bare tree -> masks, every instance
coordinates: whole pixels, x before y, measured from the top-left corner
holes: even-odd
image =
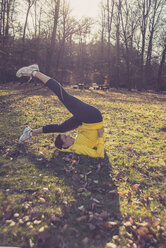
[[[0,5],[0,41],[2,45],[2,47],[3,49],[5,44],[7,45],[8,40],[9,36],[9,32],[11,19],[11,7],[13,3],[14,5],[15,0],[1,0]]]
[[[107,25],[106,23],[107,27],[107,57],[108,69],[107,74],[108,72],[108,81],[110,82],[112,74],[111,76],[111,35],[112,29],[113,17],[115,5],[115,0],[107,0],[106,5],[106,13]]]
[[[121,33],[120,28],[121,17],[120,19],[121,14],[122,0],[118,0],[116,4],[116,13],[117,11],[115,19],[116,33],[116,72],[115,76],[116,80],[116,85],[117,89],[119,87],[120,75],[119,76],[120,72],[120,31]]]
[[[147,33],[148,21],[149,15],[151,8],[151,1],[153,0],[137,0],[137,7],[139,11],[140,18],[139,19],[140,26],[141,36],[140,59],[140,73],[142,78],[138,87],[140,91],[142,89],[144,82],[144,74],[145,76],[144,67],[144,61],[145,51],[146,39]]]
[[[148,81],[148,79],[151,74],[151,63],[152,57],[153,45],[153,41],[155,32],[159,26],[160,22],[160,17],[162,13],[162,11],[164,7],[165,1],[161,0],[156,0],[152,2],[151,9],[151,13],[149,13],[149,38],[147,50],[146,62],[145,69],[146,80]]]
[[[61,64],[65,64],[64,61],[64,56],[66,47],[65,46],[66,40],[70,32],[69,29],[71,30],[73,27],[72,23],[70,21],[70,16],[71,10],[68,3],[67,4],[66,0],[63,0],[62,5],[60,11],[60,18],[58,28],[59,28],[58,33],[59,31],[59,42],[60,48],[58,52],[57,64],[56,68],[58,71],[58,68],[61,61]],[[63,82],[63,78],[61,79]],[[63,77],[63,75],[61,76]],[[64,69],[65,71],[65,68]]]
[[[122,36],[122,42],[124,42],[125,53],[124,55],[126,66],[126,72],[127,86],[129,90],[131,90],[133,86],[132,83],[132,76],[133,60],[133,56],[134,44],[133,44],[135,32],[137,30],[138,24],[138,19],[137,10],[138,9],[134,8],[134,3],[130,3],[126,0],[124,0],[124,2],[122,6],[121,16]]]
[[[22,36],[23,44],[24,44],[26,32],[28,20],[29,15],[31,7],[33,6],[36,1],[37,0],[26,0],[26,1],[28,4],[28,8],[27,9],[25,23],[24,24],[23,37]]]
[[[60,0],[55,0],[53,1],[54,7],[54,19],[52,33],[51,37],[51,41],[50,46],[49,46],[47,51],[47,55],[46,70],[49,75],[51,71],[51,65],[53,61],[53,57],[55,52],[55,44],[57,32],[57,29],[59,17],[60,5]]]
[[[77,31],[75,35],[79,42],[77,53],[77,59],[76,68],[77,80],[79,81],[84,80],[86,72],[87,74],[87,67],[88,55],[86,47],[86,42],[87,38],[90,33],[92,22],[91,18],[85,18],[81,20],[80,20],[77,27],[78,27]]]
[[[101,28],[101,48],[100,53],[101,59],[101,63],[103,63],[104,59],[104,42],[105,38],[104,40],[106,25],[106,8],[105,8],[103,3],[102,0],[100,4],[101,14],[101,18],[100,16],[101,20],[100,24]],[[103,67],[102,64],[101,66]]]
[[[161,58],[158,71],[157,80],[157,91],[161,91],[162,89],[162,74],[165,62],[166,52],[166,31],[163,37],[163,46]]]

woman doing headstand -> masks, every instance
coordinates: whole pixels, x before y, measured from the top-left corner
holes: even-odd
[[[55,146],[59,149],[64,151],[73,152],[80,154],[88,155],[92,157],[104,157],[104,138],[103,119],[100,111],[96,108],[82,101],[66,92],[64,88],[55,80],[51,78],[40,72],[39,71],[39,66],[35,64],[27,67],[23,67],[17,71],[16,76],[19,77],[25,76],[38,78],[42,82],[50,89],[54,92],[67,109],[71,112],[73,116],[61,124],[56,124],[46,125],[42,127],[35,129],[31,129],[30,127],[26,127],[23,132],[19,140],[19,143],[22,143],[27,140],[30,140],[32,136],[43,133],[64,133],[72,130],[78,128],[78,134],[75,139],[69,135],[61,134],[58,135],[55,141]]]

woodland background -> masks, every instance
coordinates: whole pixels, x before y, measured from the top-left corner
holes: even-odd
[[[50,75],[65,84],[74,84],[83,83],[90,86],[92,83],[103,84],[107,84],[111,87],[116,88],[122,88],[142,90],[150,90],[161,91],[166,90],[166,67],[165,63],[166,45],[166,0],[102,0],[99,6],[98,16],[96,19],[88,18],[76,19],[72,14],[69,2],[65,0],[0,0],[0,83],[2,84],[16,80],[15,75],[16,70],[21,66],[33,63],[38,63],[43,72]]]

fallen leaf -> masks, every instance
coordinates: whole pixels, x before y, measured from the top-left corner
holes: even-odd
[[[44,227],[41,227],[39,230],[39,232],[43,232],[44,231]]]
[[[84,215],[84,216],[79,217],[75,220],[77,220],[77,222],[79,222],[83,221],[87,219],[87,216]]]
[[[36,225],[40,224],[41,222],[41,220],[34,220],[33,224],[34,223]]]
[[[61,228],[61,232],[63,232],[67,229],[68,225],[66,224]]]
[[[76,181],[80,179],[79,178],[78,175],[73,175],[72,178],[72,180]]]
[[[85,210],[85,208],[82,204],[82,206],[78,207],[79,210]]]
[[[141,236],[146,236],[147,235],[149,231],[147,227],[139,227],[137,230],[138,235]]]
[[[19,213],[15,213],[14,216],[16,218],[20,217],[19,216]]]
[[[46,193],[50,190],[47,188],[43,188],[43,192]]]
[[[161,203],[165,206],[166,206],[166,194],[159,194],[160,200],[159,198],[160,202]]]
[[[127,227],[132,226],[131,222],[129,221],[128,221],[124,223],[124,226]]]
[[[87,197],[91,195],[91,192],[89,191],[85,191],[87,192],[82,192],[82,194],[80,195]]]
[[[113,226],[115,226],[119,225],[119,222],[117,221],[108,221],[107,223],[107,227],[110,228]]]
[[[110,214],[106,211],[103,211],[100,215],[101,218],[107,218],[109,215]]]
[[[30,219],[30,217],[28,216],[24,216],[23,219],[24,222],[28,222]]]
[[[61,188],[57,188],[56,190],[56,194],[61,195],[63,192]]]
[[[47,202],[46,201],[44,198],[40,197],[39,196],[39,201],[43,203]]]
[[[98,233],[95,237],[95,239],[100,240],[101,239],[101,235],[99,234]]]
[[[8,225],[11,227],[15,226],[17,224],[13,221],[10,221],[12,222]]]
[[[44,230],[44,226],[43,228],[39,230],[38,237],[39,239],[43,241],[49,238],[51,235],[49,232]],[[40,231],[41,230],[43,231]]]
[[[149,223],[148,222],[144,222],[140,223],[139,222],[135,222],[135,224],[141,227],[145,227],[149,226]]]
[[[76,191],[80,193],[84,191],[86,189],[84,188],[80,188]]]
[[[154,217],[153,220],[153,224],[156,228],[161,222],[160,219]]]
[[[51,219],[53,223],[57,222],[61,222],[61,218],[60,218],[56,216],[53,216],[55,217],[51,217],[53,218]]]
[[[35,244],[33,243],[32,239],[29,239],[29,247],[32,248],[33,248]]]
[[[100,203],[100,201],[95,198],[92,198],[93,201],[97,203]]]
[[[117,247],[114,243],[110,242],[106,244],[105,248],[116,248]]]
[[[10,205],[8,205],[5,210],[5,212],[9,212],[11,210],[12,206]]]
[[[89,225],[89,229],[92,231],[96,229],[96,226],[90,223]]]
[[[26,223],[26,226],[30,226],[31,224],[30,220],[29,222]]]
[[[140,185],[136,184],[132,186],[132,190],[137,191],[138,191],[139,187],[139,186]]]
[[[24,224],[24,221],[21,219],[19,219],[19,224]]]
[[[82,242],[84,245],[88,244],[89,240],[88,237],[85,237],[82,241]]]
[[[130,216],[129,220],[132,225],[133,225],[134,222],[132,218]]]

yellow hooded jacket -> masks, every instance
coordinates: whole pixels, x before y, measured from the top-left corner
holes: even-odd
[[[100,137],[99,138],[97,129],[99,129],[103,127],[103,122],[98,122],[100,123],[91,123],[93,124],[84,123],[80,126],[78,128],[78,134],[73,145],[67,149],[61,149],[61,151],[68,152],[74,152],[78,154],[81,154],[88,155],[92,157],[99,157],[104,158],[104,135],[103,133],[103,137]]]

